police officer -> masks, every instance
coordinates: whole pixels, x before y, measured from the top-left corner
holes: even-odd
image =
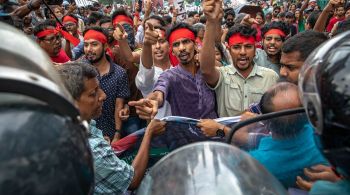
[[[91,194],[93,190],[94,176],[92,158],[87,139],[87,132],[79,118],[79,113],[73,104],[73,100],[63,85],[48,57],[39,47],[21,32],[10,26],[0,22],[0,142],[0,194],[4,195],[11,194],[85,194]]]
[[[336,171],[340,174],[342,179],[335,183],[324,181],[316,182],[313,186],[309,194],[350,194],[350,102],[350,32],[347,32],[333,38],[315,50],[307,59],[299,76],[299,85],[302,96],[304,106],[306,110],[309,119],[316,129],[317,133],[321,135],[321,139],[323,147],[323,152],[325,156],[336,169]]]

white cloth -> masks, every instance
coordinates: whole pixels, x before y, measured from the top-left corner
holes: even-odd
[[[141,92],[144,97],[147,97],[153,90],[154,86],[160,75],[163,71],[162,69],[153,65],[151,69],[148,69],[143,66],[141,58],[140,61],[139,70],[136,76],[135,81],[136,86]],[[164,103],[163,106],[158,109],[158,113],[155,117],[156,119],[160,119],[167,116],[171,116],[171,108],[169,102],[164,99]]]

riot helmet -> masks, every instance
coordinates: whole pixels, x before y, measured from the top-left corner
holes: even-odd
[[[346,32],[329,40],[313,51],[305,62],[299,76],[299,88],[303,103],[310,121],[314,126],[317,133],[321,135],[322,145],[323,143],[324,154],[331,163],[339,170],[348,177],[350,176],[350,86],[350,32]]]
[[[0,154],[0,194],[92,194],[94,186],[93,160],[88,142],[88,135],[86,126],[79,118],[79,112],[73,104],[73,99],[66,89],[48,57],[40,47],[18,30],[10,26],[0,22],[0,79],[0,146],[2,150]]]
[[[195,195],[224,194],[250,195],[257,194],[265,195],[278,194],[287,194],[283,186],[257,161],[248,154],[241,150],[233,146],[227,144],[216,142],[210,142],[206,141],[187,145],[175,150],[156,163],[142,181],[137,193],[139,195],[162,195],[160,194],[175,195],[179,194],[186,195]]]

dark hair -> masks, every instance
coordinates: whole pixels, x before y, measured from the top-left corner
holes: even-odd
[[[162,17],[161,17],[157,15],[153,15],[149,17],[144,20],[144,25],[146,22],[147,21],[151,19],[153,19],[159,21],[160,25],[163,27],[167,26],[166,25],[166,24]]]
[[[172,20],[172,17],[168,15],[165,15],[164,17],[163,15],[164,21],[166,25],[171,24]]]
[[[168,42],[169,40],[169,38],[172,32],[178,29],[185,28],[189,30],[194,33],[195,37],[197,37],[197,32],[188,24],[183,22],[179,22],[181,23],[178,23],[174,25],[169,29],[168,29],[166,34],[167,34],[166,38]]]
[[[282,18],[286,16],[286,13],[284,12],[280,12],[282,13],[279,13],[277,17],[279,18],[282,17]]]
[[[227,65],[228,63],[228,61],[225,54],[224,53],[224,48],[221,43],[215,43],[215,46],[218,50],[221,56],[223,63],[224,61]]]
[[[350,19],[345,19],[347,20],[341,21],[339,22],[335,33],[333,34],[336,35],[337,35],[343,32],[348,31],[350,30]]]
[[[94,26],[92,27],[88,27],[88,28],[84,30],[83,35],[84,37],[86,33],[86,32],[90,30],[93,30],[98,31],[102,33],[106,36],[107,39],[108,35],[108,32],[107,34],[106,30],[99,26]]]
[[[90,16],[88,18],[87,23],[88,25],[95,24],[102,19],[103,15],[99,12],[94,12],[96,11],[92,12],[91,12]]]
[[[236,15],[234,10],[231,8],[227,8],[226,10],[225,8],[224,15],[224,19],[226,20],[229,15],[233,16],[234,19]]]
[[[237,33],[241,34],[242,36],[249,37],[254,36],[252,37],[256,38],[256,33],[257,33],[256,29],[245,25],[239,24],[237,24],[230,28],[226,36],[226,40],[228,43],[229,38],[233,35]]]
[[[123,8],[117,8],[113,13],[111,18],[112,18],[113,21],[115,18],[116,17],[119,15],[123,15],[129,17],[130,19],[134,19],[133,18],[129,12]]]
[[[105,23],[111,23],[112,22],[111,17],[107,16],[103,16],[100,21],[100,26]]]
[[[261,16],[264,21],[265,21],[265,18],[264,13],[260,12],[258,12],[257,11],[256,16]]]
[[[267,32],[272,29],[278,29],[282,31],[286,35],[288,35],[290,31],[290,29],[286,23],[279,21],[275,21],[268,24],[265,24],[261,29],[261,36],[264,37]],[[281,37],[283,41],[285,37]]]
[[[55,29],[56,25],[56,21],[52,20],[46,20],[44,21],[39,23],[34,27],[33,32],[33,33],[35,36],[40,32],[47,29],[47,27],[54,27]]]
[[[321,13],[320,11],[313,11],[309,16],[307,19],[307,21],[306,21],[309,25],[311,29],[313,29],[317,21],[317,20],[319,17]]]
[[[207,20],[205,15],[202,15],[200,18],[199,22],[203,24],[207,24],[206,23]]]
[[[285,53],[289,53],[297,51],[301,54],[300,55],[299,60],[304,61],[305,61],[312,51],[320,45],[327,40],[327,36],[324,33],[311,30],[307,30],[307,31],[302,32],[295,35],[285,41],[282,47],[282,52]]]
[[[193,17],[197,14],[200,14],[196,11],[191,11],[189,12],[188,13],[188,17]]]
[[[107,5],[106,7],[107,9],[111,8],[111,5]]]
[[[95,78],[98,76],[98,72],[96,68],[92,65],[86,64],[88,63],[76,62],[69,62],[71,63],[66,63],[57,67],[57,70],[63,81],[65,86],[67,89],[71,94],[75,100],[78,100],[81,96],[83,92],[85,89],[84,80],[86,79],[90,79]]]

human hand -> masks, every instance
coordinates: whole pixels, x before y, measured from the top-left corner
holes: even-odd
[[[152,1],[150,0],[146,0],[144,1],[145,3],[144,7],[145,11],[145,15],[150,15],[150,14],[152,10]]]
[[[325,10],[329,12],[333,11],[336,7],[338,7],[342,6],[345,2],[344,0],[330,0],[324,9]]]
[[[147,22],[145,25],[145,29],[144,40],[144,45],[153,45],[157,43],[159,35],[159,31],[158,33],[154,28],[152,24]]]
[[[221,124],[212,119],[201,119],[199,123],[198,122],[197,127],[199,127],[205,136],[209,137],[213,137],[216,136],[216,133],[218,129],[223,129],[224,127],[225,126]]]
[[[115,31],[114,29],[113,35],[114,39],[119,41],[124,40],[126,40],[128,36],[128,34],[125,30],[121,24],[117,23],[116,26]]]
[[[222,19],[223,15],[222,2],[222,0],[217,0],[219,1],[213,0],[204,0],[202,5],[203,9],[203,11],[207,19],[207,21],[212,22],[218,22]]]
[[[153,119],[148,125],[146,129],[149,133],[151,133],[152,136],[156,136],[161,134],[164,133],[165,129],[166,122],[158,120],[159,119]]]
[[[110,136],[103,136],[103,137],[108,143],[109,145],[111,142],[111,141],[109,137]]]
[[[128,105],[125,105],[124,108],[119,111],[119,116],[122,121],[124,121],[128,119],[129,117],[130,112],[129,107]]]
[[[241,115],[241,121],[247,120],[248,119],[253,118],[257,116],[257,114],[250,112],[247,111],[245,112]]]
[[[301,189],[309,191],[312,187],[314,182],[318,180],[324,180],[328,181],[335,182],[339,181],[340,179],[329,166],[321,165],[317,165],[312,167],[310,168],[312,169],[305,168],[304,171],[305,177],[306,175],[309,179],[309,181],[307,181],[303,179],[299,176],[297,176],[297,179],[296,183]]]
[[[254,18],[250,18],[252,17],[248,14],[247,13],[241,22],[241,24],[248,26],[251,26],[253,24],[258,24],[258,23]]]
[[[142,119],[149,120],[154,118],[158,111],[158,102],[154,100],[145,99],[141,99],[137,101],[131,101],[127,104],[130,106],[135,106],[136,110],[136,112],[139,116]]]

